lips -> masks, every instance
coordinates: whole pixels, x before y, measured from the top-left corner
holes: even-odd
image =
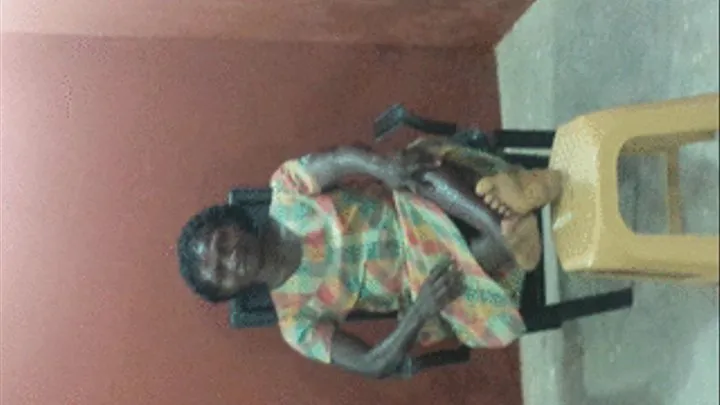
[[[248,257],[249,257],[248,253],[247,248],[238,243],[235,248],[236,271],[240,276],[244,276],[248,274]]]

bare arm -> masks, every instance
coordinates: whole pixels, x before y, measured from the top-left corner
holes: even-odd
[[[406,359],[407,354],[416,340],[419,332],[427,319],[416,309],[411,309],[408,314],[399,322],[397,327],[390,335],[377,345],[373,347],[357,337],[339,330],[335,332],[332,342],[332,363],[348,371],[357,373],[374,378],[384,378],[393,374]]]
[[[418,183],[413,191],[422,197],[433,202],[449,215],[461,220],[483,233],[482,264],[488,270],[505,265],[513,260],[513,256],[506,244],[500,228],[500,218],[491,211],[480,198],[465,186],[455,180],[440,168],[421,173]]]
[[[466,222],[471,226],[489,235],[494,239],[503,240],[498,226],[500,218],[491,213],[483,201],[468,189],[454,179],[439,166],[430,170],[423,171],[412,188],[419,195],[435,203],[448,214]],[[305,168],[319,185],[321,189],[331,186],[345,177],[352,175],[367,175],[380,180],[390,185],[397,182],[399,175],[398,170],[404,169],[387,158],[368,151],[352,147],[343,147],[327,152],[308,155]]]
[[[390,164],[390,159],[369,151],[354,147],[341,147],[331,151],[307,155],[305,163],[305,168],[317,183],[320,188],[324,189],[337,183],[344,178],[353,175],[366,175],[382,181],[392,187],[398,176],[397,167]]]
[[[408,353],[417,338],[422,327],[428,319],[435,316],[447,305],[462,293],[462,274],[455,269],[449,261],[443,261],[436,266],[424,283],[416,301],[409,309],[396,328],[390,335],[377,345],[371,346],[360,339],[347,333],[337,330],[333,336],[331,352],[332,363],[339,366],[348,371],[359,373],[374,378],[383,378],[392,375],[407,358]]]
[[[500,219],[488,209],[482,199],[475,195],[469,188],[454,180],[452,176],[440,167],[433,166],[428,170],[422,170],[423,163],[415,163],[416,169],[399,166],[390,159],[358,148],[350,147],[342,147],[329,152],[310,155],[306,164],[306,168],[317,182],[321,189],[334,184],[346,176],[359,174],[373,177],[382,181],[391,186],[397,186],[398,180],[404,173],[397,173],[405,168],[409,172],[418,169],[420,173],[411,186],[414,192],[422,197],[435,203],[448,214],[461,220],[490,237],[493,242],[504,245],[504,239],[501,234],[499,225]]]

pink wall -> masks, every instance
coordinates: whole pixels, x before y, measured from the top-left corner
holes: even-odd
[[[323,0],[279,1],[263,0],[191,0],[179,1],[157,0],[3,0],[3,30],[19,32],[124,37],[173,37],[238,38],[278,41],[313,41],[355,43],[372,43],[435,46],[492,46],[530,4],[532,0]]]
[[[354,46],[275,44],[190,40],[113,40],[4,34],[2,68],[2,341],[2,405],[112,405],[287,404],[299,405],[408,404],[520,404],[515,350],[484,353],[469,366],[433,373],[408,382],[370,383],[299,358],[286,347],[275,329],[242,331],[227,329],[225,308],[211,308],[192,297],[177,273],[173,244],[179,229],[188,216],[204,205],[221,201],[229,188],[238,184],[262,184],[280,161],[320,147],[369,138],[372,118],[392,102],[401,101],[423,113],[447,119],[473,120],[491,128],[498,124],[497,88],[492,55],[473,51],[430,51]],[[387,329],[386,325],[369,328],[371,336]]]

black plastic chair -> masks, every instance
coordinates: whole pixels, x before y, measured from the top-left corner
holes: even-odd
[[[406,126],[430,134],[444,136],[464,145],[500,155],[511,163],[530,168],[546,168],[549,160],[541,156],[515,155],[503,154],[504,148],[524,148],[549,150],[553,145],[554,131],[498,130],[485,133],[476,129],[460,130],[457,124],[424,118],[412,113],[399,103],[392,106],[374,121],[374,140],[384,139],[397,129]],[[633,293],[631,288],[550,305],[546,305],[544,268],[542,258],[537,269],[527,274],[522,289],[520,311],[526,324],[528,333],[557,329],[566,321],[626,308],[632,305]],[[249,288],[230,302],[230,326],[239,329],[246,328],[269,327],[277,324],[277,316],[267,288],[261,285]],[[268,220],[268,211],[271,195],[270,189],[256,188],[236,188],[228,194],[228,204],[242,204],[261,223]],[[467,362],[470,358],[470,348],[463,346],[457,349],[438,351],[419,357],[414,374],[433,367]],[[346,321],[351,322],[397,318],[395,313],[382,314],[361,312],[350,313]]]
[[[632,289],[627,289],[546,306],[545,297],[544,270],[541,259],[538,269],[527,274],[523,287],[520,310],[527,327],[527,333],[531,333],[559,328],[565,321],[625,308],[632,305]],[[249,288],[230,302],[230,324],[232,328],[242,329],[247,328],[269,327],[277,325],[277,316],[267,288],[263,285],[257,285]],[[228,196],[228,204],[242,204],[261,223],[268,220],[268,210],[271,194],[270,189],[250,188],[239,188],[231,191]],[[464,363],[470,359],[470,348],[462,346],[454,350],[442,350],[427,354],[418,358],[414,374],[433,367]],[[347,322],[368,321],[382,319],[396,319],[396,313],[379,313],[354,312],[347,317]]]

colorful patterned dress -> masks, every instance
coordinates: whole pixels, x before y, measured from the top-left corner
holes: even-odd
[[[273,197],[270,210],[271,217],[304,239],[304,257],[296,273],[282,285],[271,292],[283,338],[297,351],[308,358],[325,363],[331,362],[331,342],[333,334],[349,313],[355,310],[374,312],[399,312],[400,316],[416,298],[423,283],[434,266],[445,257],[450,257],[464,274],[465,292],[436,318],[426,323],[418,338],[422,345],[429,345],[453,337],[474,348],[495,348],[507,346],[524,332],[524,324],[519,314],[513,291],[504,288],[486,274],[474,259],[464,239],[452,221],[434,204],[409,193],[385,191],[380,185],[347,186],[323,193],[304,167],[302,159],[285,162],[271,178]]]

